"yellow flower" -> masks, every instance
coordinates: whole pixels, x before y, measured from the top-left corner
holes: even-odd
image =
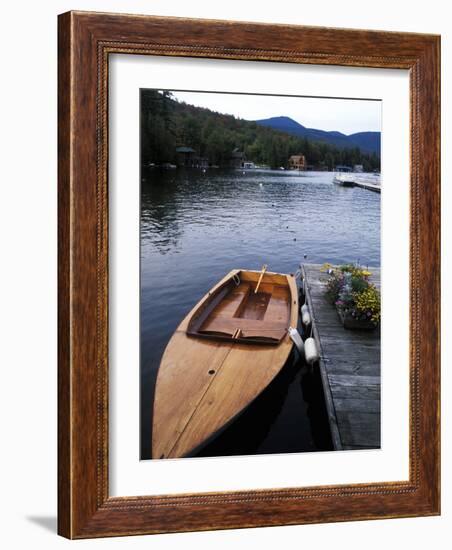
[[[332,268],[332,264],[328,263],[324,263],[321,267],[320,270],[321,272],[325,272],[329,270],[328,269]]]
[[[371,318],[375,323],[379,322],[381,314],[380,307],[380,294],[375,285],[370,284],[367,289],[361,292],[354,294],[354,297],[357,310],[363,312],[363,313],[367,312],[371,313]]]

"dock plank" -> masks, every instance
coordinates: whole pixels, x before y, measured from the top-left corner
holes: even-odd
[[[367,413],[361,412],[358,414],[348,411],[339,411],[337,413],[341,436],[347,443],[347,445],[359,446],[363,446],[367,448],[380,448],[380,413]]]
[[[313,322],[313,333],[319,346],[321,357],[319,363],[334,445],[336,449],[371,449],[380,447],[380,420],[381,416],[380,401],[381,389],[380,366],[380,331],[356,331],[344,329],[334,308],[325,300],[325,285],[329,275],[320,271],[321,264],[304,264],[303,269],[304,287]],[[380,289],[380,268],[371,268],[371,281]]]
[[[360,398],[356,399],[352,398],[336,398],[335,402],[339,410],[346,412],[355,412],[380,413],[381,409],[380,399],[364,399]]]

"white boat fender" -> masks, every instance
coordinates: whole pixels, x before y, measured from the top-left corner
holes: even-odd
[[[302,341],[302,339],[297,329],[289,326],[288,333],[291,339],[294,343],[298,351],[303,358],[305,354],[303,339]]]
[[[305,303],[304,305],[301,306],[302,323],[306,326],[311,324],[311,319],[308,307]]]
[[[318,361],[320,356],[317,347],[316,343],[314,338],[311,337],[306,339],[304,343],[305,355],[306,362],[310,365],[312,365]]]

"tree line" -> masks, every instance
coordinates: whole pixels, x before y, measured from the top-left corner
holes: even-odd
[[[207,158],[210,164],[221,166],[228,165],[233,150],[237,149],[244,152],[247,160],[260,165],[266,165],[272,168],[287,167],[290,155],[303,154],[306,158],[307,164],[319,168],[327,168],[332,171],[338,165],[352,166],[360,163],[366,171],[380,170],[380,159],[376,153],[364,153],[358,148],[339,148],[333,145],[314,141],[292,135],[237,118],[231,115],[222,114],[203,108],[176,101],[169,91],[141,90],[141,160],[143,164],[156,163],[176,163],[176,147],[181,146],[191,147],[199,157]]]

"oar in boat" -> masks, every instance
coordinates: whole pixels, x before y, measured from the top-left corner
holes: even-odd
[[[268,264],[264,264],[261,270],[261,273],[257,283],[256,287],[254,291],[254,294],[257,294],[258,290],[268,266],[266,265]]]

